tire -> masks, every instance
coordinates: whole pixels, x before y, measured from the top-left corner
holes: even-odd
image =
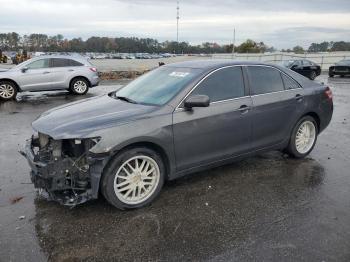
[[[16,98],[17,92],[17,88],[13,82],[7,81],[0,81],[0,100],[6,101],[13,100]]]
[[[316,71],[311,71],[310,76],[309,74],[309,79],[312,80],[314,80],[317,76],[317,75]]]
[[[314,118],[310,116],[303,116],[297,123],[293,129],[292,134],[290,138],[289,144],[286,150],[286,151],[291,157],[298,158],[303,158],[307,156],[313,149],[316,143],[318,134],[318,127],[316,122]],[[305,148],[304,146],[303,148],[302,143],[298,145],[297,139],[300,141],[306,140],[308,139],[303,137],[303,132],[301,132],[302,127],[304,124],[310,127],[314,130],[309,133],[310,137],[309,143],[306,142]],[[299,138],[297,136],[298,134]]]
[[[145,147],[136,147],[121,152],[114,157],[103,172],[101,184],[101,192],[107,201],[114,206],[122,210],[140,208],[149,205],[159,194],[164,183],[165,173],[165,167],[160,155],[154,151]],[[136,169],[134,172],[130,167],[130,164],[132,168]],[[137,170],[136,161],[137,161],[139,170],[138,168]],[[147,172],[151,174],[147,176]]]
[[[344,78],[346,76],[344,75],[340,75],[341,78]]]
[[[329,74],[329,77],[333,78],[334,76],[334,74]]]
[[[70,86],[70,92],[76,95],[84,95],[88,92],[89,88],[89,83],[85,78],[81,77],[77,77],[72,80]]]

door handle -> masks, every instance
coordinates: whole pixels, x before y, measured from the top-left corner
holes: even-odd
[[[295,97],[295,99],[299,102],[301,102],[303,100],[303,96],[299,94],[298,93]]]
[[[74,71],[74,69],[70,69],[67,71],[72,72]]]
[[[238,109],[242,114],[247,113],[250,109],[250,107],[246,105],[242,105],[242,107],[241,105],[239,109]]]
[[[49,74],[50,72],[49,71],[45,71],[45,72],[42,73],[44,74]]]

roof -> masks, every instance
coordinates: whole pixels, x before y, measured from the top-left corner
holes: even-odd
[[[32,61],[40,59],[60,58],[67,59],[72,59],[80,62],[87,65],[88,61],[85,57],[78,55],[66,55],[54,54],[52,55],[42,55],[34,57],[31,59],[26,61]]]
[[[259,61],[240,61],[228,59],[220,60],[214,59],[210,59],[212,60],[194,60],[182,62],[174,63],[165,66],[174,67],[197,68],[198,69],[212,69],[226,66],[237,65],[265,65],[276,66],[276,65],[268,63],[264,63]]]

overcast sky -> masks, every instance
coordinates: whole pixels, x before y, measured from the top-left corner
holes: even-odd
[[[311,42],[350,40],[350,0],[215,0],[180,0],[180,41],[186,41],[195,44],[207,41],[222,43],[231,43],[233,36],[233,30],[235,26],[237,43],[244,41],[248,38],[281,48],[292,47],[299,44],[307,48]],[[21,34],[42,33],[52,35],[60,33],[68,38],[79,37],[85,39],[90,36],[108,36],[112,37],[125,36],[131,36],[155,38],[161,40],[176,40],[176,0],[0,0],[0,32],[7,32],[14,31]]]

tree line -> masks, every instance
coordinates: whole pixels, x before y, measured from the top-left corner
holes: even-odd
[[[350,42],[340,41],[336,42],[330,41],[332,42],[323,41],[325,42],[317,43],[312,43],[309,47],[309,48],[305,50],[304,48],[300,46],[296,46],[292,49],[282,49],[282,52],[290,52],[299,53],[299,54],[307,52],[311,53],[316,52],[325,52],[344,51],[350,51]]]
[[[114,38],[106,37],[91,37],[86,40],[79,38],[67,39],[61,34],[50,36],[43,34],[20,35],[15,32],[10,33],[0,33],[0,49],[4,51],[17,51],[21,49],[29,51],[58,52],[90,52],[113,53],[185,53],[189,54],[210,53],[232,53],[233,51],[239,53],[263,53],[269,51],[275,51],[275,48],[268,46],[262,42],[256,42],[250,39],[233,48],[233,44],[220,45],[216,43],[205,42],[200,45],[192,45],[187,42],[165,41],[160,43],[157,39],[130,37],[118,37]],[[303,53],[306,52],[343,51],[350,51],[350,42],[339,41],[341,42],[332,42],[312,43],[308,49],[304,50],[301,46],[297,46],[292,49],[281,50],[287,52]]]
[[[52,36],[41,34],[20,35],[15,32],[10,33],[0,33],[0,49],[4,51],[17,51],[20,49],[30,51],[55,52],[83,52],[126,53],[186,53],[190,54],[209,53],[231,53],[234,45],[220,45],[216,43],[205,42],[200,45],[192,45],[187,42],[165,41],[160,43],[157,39],[130,37],[118,37],[114,38],[106,37],[91,37],[86,40],[79,38],[68,39],[60,34]],[[234,52],[251,53],[262,53],[271,49],[262,42],[256,42],[252,40],[248,40],[235,48]]]

